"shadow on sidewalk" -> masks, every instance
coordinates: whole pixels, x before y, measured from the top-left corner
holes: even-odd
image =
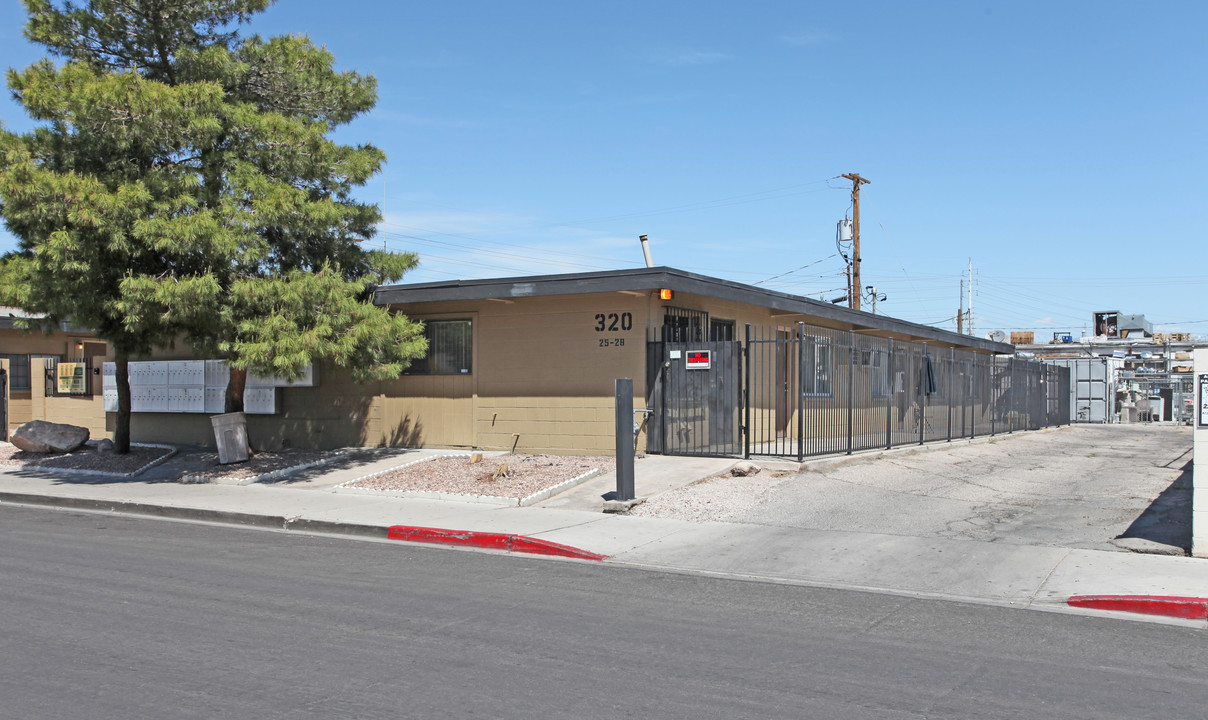
[[[1136,538],[1181,548],[1188,553],[1192,543],[1192,461],[1189,460],[1182,468],[1179,477],[1153,501],[1150,505],[1117,539]]]
[[[359,468],[364,468],[379,461],[392,458],[400,465],[422,457],[418,450],[399,448],[351,448],[345,450],[339,457],[317,466],[294,471],[284,476],[260,481],[260,484],[269,485],[285,486],[316,481],[326,476],[342,471]],[[407,457],[415,454],[415,458]]]

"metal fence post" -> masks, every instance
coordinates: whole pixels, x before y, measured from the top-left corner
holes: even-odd
[[[744,442],[744,459],[750,459],[751,433],[751,409],[750,405],[751,369],[751,323],[746,323],[745,328],[745,341],[743,349],[744,369],[743,408],[744,418],[743,424]]]
[[[950,348],[949,359],[947,371],[948,379],[947,408],[947,442],[951,442],[952,436],[952,428],[953,420],[952,405],[954,397],[953,388],[953,377],[955,374],[955,348]]]
[[[893,399],[896,392],[896,377],[894,373],[894,359],[895,355],[893,338],[889,338],[886,362],[887,383],[886,402],[886,448],[891,449],[893,445],[892,428],[892,421]]]
[[[853,452],[854,416],[854,371],[856,348],[854,331],[849,331],[849,341],[848,364],[849,370],[848,375],[847,396],[847,449],[846,454],[851,455]]]
[[[1015,428],[1017,412],[1013,412],[1013,408],[1018,405],[1018,398],[1019,394],[1016,381],[1016,362],[1014,357],[1008,358],[1008,375],[1011,385],[1009,389],[1011,393],[1010,399],[1011,401],[1008,408],[1007,429],[1007,434],[1012,434]]]
[[[922,352],[920,362],[920,371],[916,380],[918,393],[918,413],[919,435],[919,444],[924,445],[925,414],[927,394],[925,392],[925,388],[927,377],[926,368],[926,364],[929,358],[927,351],[927,345],[924,341],[922,344]]]
[[[804,392],[805,352],[805,322],[797,322],[798,374],[796,385],[797,405],[797,463],[803,462],[804,454]],[[817,352],[815,348],[815,365],[818,361]]]

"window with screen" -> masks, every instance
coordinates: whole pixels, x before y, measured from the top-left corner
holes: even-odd
[[[804,395],[821,396],[828,396],[832,394],[831,373],[831,343],[825,338],[806,337],[802,367],[802,391]]]
[[[466,319],[430,320],[425,322],[425,337],[428,342],[428,351],[425,357],[413,361],[407,373],[415,375],[455,375],[472,373],[472,320]]]

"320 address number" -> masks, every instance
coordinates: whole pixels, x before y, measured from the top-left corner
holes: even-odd
[[[595,314],[594,318],[596,323],[594,328],[596,332],[606,332],[628,331],[632,329],[633,321],[631,312],[624,312],[622,313],[610,313],[606,314],[602,313]]]

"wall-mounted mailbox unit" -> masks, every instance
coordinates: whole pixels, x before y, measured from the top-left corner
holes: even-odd
[[[156,412],[217,414],[225,411],[225,397],[230,371],[226,360],[184,360],[176,361],[129,362],[132,412]],[[278,387],[312,387],[318,384],[318,372],[312,365],[298,380],[288,381],[272,376],[248,375],[244,393],[245,414],[275,414],[278,410]],[[103,364],[103,406],[105,412],[117,412],[116,363],[108,362]]]

